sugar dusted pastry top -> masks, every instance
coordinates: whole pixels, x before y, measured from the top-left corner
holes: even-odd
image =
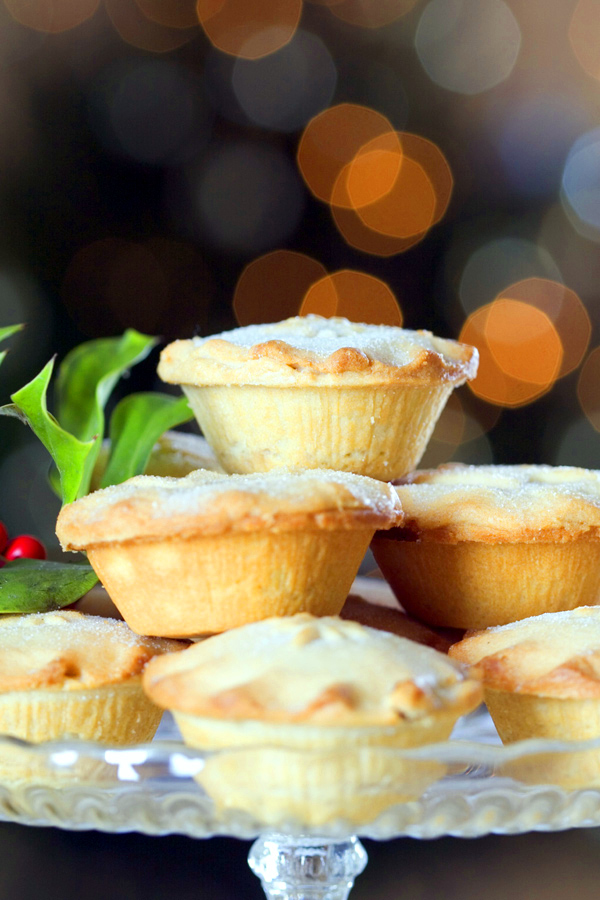
[[[203,717],[328,725],[394,725],[400,720],[417,719],[452,709],[457,716],[473,708],[481,700],[481,685],[465,677],[455,663],[433,649],[393,635],[334,617],[317,618],[304,613],[291,617],[273,618],[234,629],[197,644],[180,654],[153,661],[144,673],[144,688],[154,702],[163,707]]]
[[[158,654],[171,653],[184,648],[187,642],[137,636],[123,621],[92,616],[69,610],[19,616],[0,616],[0,692],[46,689],[77,690],[121,683],[139,675],[148,661]]]
[[[477,349],[467,345],[436,337],[425,331],[411,331],[391,326],[359,324],[343,318],[328,318],[311,315],[268,324],[247,326],[205,338],[176,341],[163,350],[158,370],[160,377],[170,383],[196,385],[241,385],[290,386],[350,384],[437,383],[444,381],[457,385],[475,377],[478,361]]]
[[[396,488],[406,516],[406,537],[452,543],[471,540],[484,542],[551,541],[563,542],[582,538],[600,540],[600,471],[571,467],[555,467],[544,465],[491,466],[468,466],[460,464],[448,464],[437,469],[416,471],[402,480]]]
[[[513,623],[469,634],[449,650],[452,657],[473,667],[486,686],[493,689],[558,698],[600,698],[600,607],[587,606],[568,611],[543,614]]]
[[[402,522],[401,506],[393,486],[364,476],[321,469],[309,470],[274,470],[267,473],[228,475],[206,470],[198,470],[183,478],[164,478],[149,476],[138,476],[118,485],[98,491],[63,507],[57,521],[57,534],[64,549],[82,549],[105,543],[191,535],[264,530],[287,531],[310,527],[324,529],[388,528]]]

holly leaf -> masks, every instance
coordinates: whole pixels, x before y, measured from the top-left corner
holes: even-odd
[[[68,503],[87,493],[88,487],[85,481],[87,464],[95,444],[94,440],[82,441],[61,427],[54,417],[47,411],[47,392],[55,361],[51,360],[33,380],[11,396],[13,403],[0,408],[0,415],[15,416],[28,424],[50,453],[58,471],[60,486],[60,494],[63,504]]]
[[[0,572],[0,613],[5,614],[9,613],[18,614],[50,611],[69,605],[79,599],[95,585],[98,579],[92,567],[87,564],[61,563],[43,560],[19,559],[7,562]]]
[[[100,448],[105,428],[104,408],[117,382],[131,367],[145,358],[157,342],[156,338],[142,334],[133,329],[127,329],[121,337],[95,339],[78,345],[66,356],[59,368],[56,387],[56,418],[61,427],[83,442],[98,438],[86,460],[82,483],[84,487],[79,496],[88,492],[92,473]]]
[[[110,423],[110,453],[109,460],[101,480],[101,487],[118,484],[129,478],[144,472],[154,445],[164,432],[188,421],[193,417],[186,398],[153,392],[142,392],[127,396],[117,404],[113,412]]]
[[[0,328],[0,343],[1,343],[13,334],[22,329],[24,325],[18,324],[16,325],[8,326]],[[6,355],[7,351],[0,351],[0,364],[1,364]]]

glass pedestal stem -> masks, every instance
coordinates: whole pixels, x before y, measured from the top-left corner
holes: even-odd
[[[261,882],[268,900],[346,900],[353,885],[355,877],[363,871],[367,862],[366,850],[355,836],[340,841],[326,838],[300,837],[292,838],[286,835],[270,834],[261,837],[253,844],[248,857],[249,866]]]

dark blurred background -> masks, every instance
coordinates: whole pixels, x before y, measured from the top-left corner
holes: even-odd
[[[424,460],[426,466],[454,458],[470,462],[546,462],[597,467],[600,447],[599,256],[600,226],[600,1],[588,0],[148,0],[1,0],[0,5],[0,326],[25,322],[0,370],[3,403],[56,353],[60,359],[76,342],[133,328],[168,339],[229,329],[241,323],[294,315],[314,282],[351,270],[337,312],[377,322],[383,294],[394,295],[404,325],[475,343],[481,352],[481,376],[451,399]],[[20,423],[3,418],[0,422],[1,513],[11,532],[34,531],[52,545],[56,501],[45,486],[46,456]],[[123,389],[160,388],[155,375],[157,352],[132,372]]]

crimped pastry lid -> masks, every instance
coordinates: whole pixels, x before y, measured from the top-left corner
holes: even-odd
[[[433,649],[393,635],[334,617],[320,618],[301,613],[293,617],[265,619],[212,637],[182,653],[151,662],[144,675],[144,688],[154,702],[168,709],[219,719],[248,719],[277,722],[335,725],[394,725],[400,720],[421,718],[451,708],[459,715],[478,704],[482,693],[479,683],[466,679],[457,665]]]
[[[148,660],[157,655],[183,649],[187,642],[138,636],[122,621],[84,614],[70,610],[28,615],[0,617],[0,692],[17,691],[49,688],[67,690],[77,690],[124,682],[140,674]]]
[[[323,529],[387,528],[402,521],[401,506],[393,486],[364,476],[322,469],[308,470],[274,470],[270,472],[241,475],[229,475],[200,469],[181,479],[138,476],[118,485],[98,491],[63,507],[57,521],[57,534],[64,549],[82,549],[104,543],[165,538],[175,535],[214,534],[263,530],[286,531],[309,527]]]
[[[491,466],[470,466],[459,464],[447,464],[435,470],[416,471],[402,480],[396,488],[406,516],[405,527],[420,539],[452,543],[462,541],[503,542],[532,541],[566,541],[582,538],[600,540],[600,471],[571,467],[554,467],[546,465]]]
[[[452,657],[471,666],[487,687],[499,690],[557,698],[587,698],[600,697],[600,607],[580,607],[573,610],[543,614],[506,625],[468,634],[448,651]]]
[[[163,350],[158,370],[160,377],[170,383],[195,385],[244,384],[280,386],[284,385],[373,384],[404,382],[450,382],[457,385],[475,377],[478,361],[478,350],[467,345],[436,337],[427,331],[411,331],[391,326],[360,324],[341,318],[328,318],[310,315],[269,324],[248,326],[208,337],[174,342]]]

